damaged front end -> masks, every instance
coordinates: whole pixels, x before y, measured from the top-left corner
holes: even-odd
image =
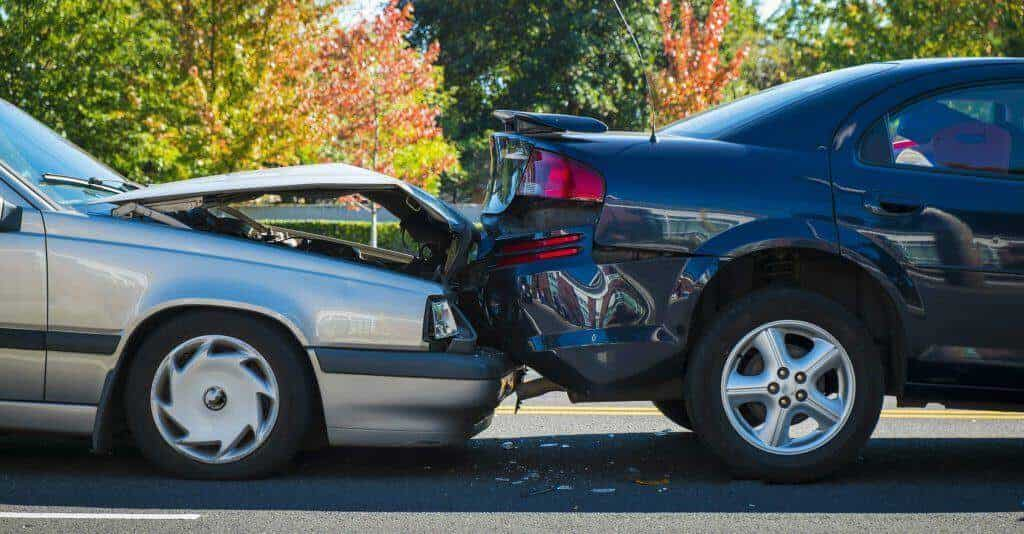
[[[348,165],[330,164],[273,169],[196,179],[135,190],[105,198],[95,203],[114,204],[113,216],[125,218],[144,218],[179,228],[215,233],[370,265],[448,285],[451,275],[465,265],[474,239],[472,225],[457,211],[420,189],[401,181]],[[255,200],[269,196],[298,199],[307,204],[330,204],[344,197],[360,196],[389,212],[397,218],[404,238],[408,238],[408,249],[401,252],[257,220],[246,213],[245,206]]]
[[[207,254],[239,254],[240,269],[222,277],[212,272],[210,277],[231,284],[239,277],[258,276],[262,258],[282,277],[263,281],[248,287],[267,286],[267,293],[282,292],[285,300],[296,300],[299,311],[281,309],[279,314],[310,320],[307,350],[321,399],[327,440],[331,445],[435,446],[459,443],[487,427],[498,404],[514,391],[523,371],[503,353],[480,343],[475,324],[460,310],[461,281],[477,238],[472,225],[457,211],[418,188],[392,178],[345,165],[320,165],[266,170],[176,182],[108,196],[93,204],[111,206],[111,216],[138,220],[137,226],[160,223],[188,233],[217,234],[215,239],[160,229],[159,236],[190,243],[192,253]],[[338,199],[359,195],[395,216],[404,237],[403,250],[391,250],[315,232],[303,225],[298,230],[257,210],[253,200],[272,196],[313,205],[338,204]],[[315,286],[317,277],[305,277],[304,267],[328,274],[323,287]],[[282,253],[281,248],[304,254]],[[293,276],[307,282],[288,281]]]

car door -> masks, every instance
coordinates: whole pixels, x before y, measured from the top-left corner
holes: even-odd
[[[902,266],[905,288],[920,299],[906,315],[909,355],[906,371],[908,382],[935,387],[956,386],[965,397],[991,399],[1002,388],[1024,389],[1024,239],[1024,73],[1018,65],[959,69],[920,78],[891,89],[856,110],[839,136],[853,132],[846,142],[838,141],[831,164],[836,193],[836,212],[844,254],[872,255],[882,249]],[[1007,401],[1020,397],[1020,393],[1009,393]]]
[[[47,317],[46,301],[47,295],[45,235],[41,214],[0,178],[0,199],[21,208],[20,226],[3,228],[0,232],[0,401],[35,401],[43,398]]]

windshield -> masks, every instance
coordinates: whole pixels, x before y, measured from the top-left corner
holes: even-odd
[[[87,202],[114,194],[108,189],[125,190],[127,181],[115,171],[94,159],[82,150],[10,103],[0,99],[0,159],[8,169],[34,184],[53,200],[66,207],[84,210]]]
[[[661,133],[673,135],[702,138],[715,138],[736,127],[822,92],[828,91],[843,84],[894,68],[893,64],[876,63],[863,65],[829,72],[789,82],[734,101],[686,118],[665,127]]]

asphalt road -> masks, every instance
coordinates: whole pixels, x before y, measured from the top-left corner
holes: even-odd
[[[304,455],[290,474],[270,480],[226,483],[183,481],[161,476],[130,448],[110,457],[91,456],[82,441],[0,438],[0,532],[209,531],[611,531],[660,530],[683,531],[939,531],[1002,532],[1024,528],[1024,464],[1024,415],[887,410],[861,460],[834,478],[814,484],[787,486],[732,480],[694,436],[651,412],[649,404],[580,405],[542,398],[532,403],[518,416],[499,414],[492,427],[461,450],[333,449]]]

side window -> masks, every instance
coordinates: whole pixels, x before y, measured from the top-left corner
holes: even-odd
[[[1024,176],[1024,84],[1003,84],[958,90],[927,97],[890,114],[865,134],[860,147],[860,158],[869,164],[930,168],[940,170],[973,171]],[[882,149],[880,139],[885,139],[886,149]]]

